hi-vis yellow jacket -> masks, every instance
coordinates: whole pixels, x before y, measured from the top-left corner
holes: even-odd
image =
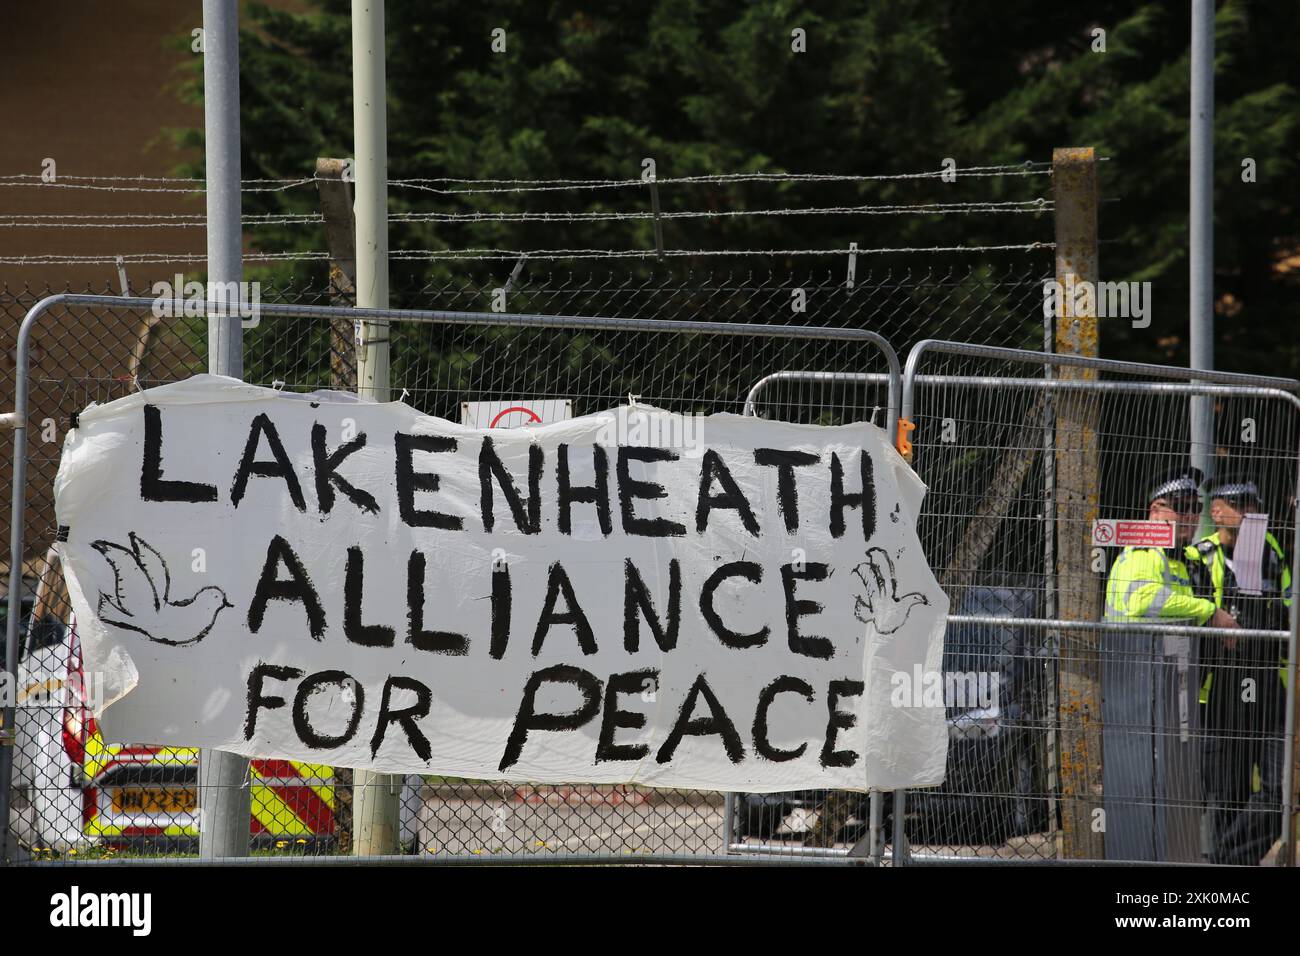
[[[1181,558],[1165,549],[1126,547],[1111,569],[1107,585],[1106,616],[1107,621],[1189,621],[1198,625],[1203,624],[1212,617],[1217,607],[1213,601],[1195,596],[1186,565]]]
[[[1228,575],[1226,555],[1220,540],[1220,533],[1216,532],[1186,547],[1185,554],[1188,562],[1200,562],[1208,569],[1213,590],[1215,607],[1223,607],[1225,584]],[[1289,610],[1293,601],[1291,572],[1282,547],[1271,532],[1265,532],[1266,545],[1275,557],[1280,579],[1275,582],[1274,587],[1280,586],[1281,594],[1265,595],[1269,599],[1278,600]],[[1211,670],[1206,676],[1200,692],[1200,703],[1207,703],[1215,674]],[[1284,654],[1280,654],[1278,672],[1284,688],[1287,684],[1288,662]]]

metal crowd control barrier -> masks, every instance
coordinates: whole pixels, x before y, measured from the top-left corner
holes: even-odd
[[[601,408],[624,401],[629,393],[690,411],[736,406],[747,385],[772,370],[813,361],[840,374],[857,373],[866,365],[862,345],[880,351],[886,360],[891,428],[897,425],[901,380],[898,356],[880,334],[855,328],[428,310],[377,310],[261,302],[259,328],[245,336],[246,379],[295,387],[331,387],[335,356],[319,343],[320,322],[381,320],[393,323],[393,390],[424,411],[449,415],[464,396],[560,396]],[[663,792],[692,813],[657,810],[644,792],[557,793],[558,789],[440,781],[420,785],[415,845],[430,858],[500,862],[676,861],[698,863],[735,861],[727,849],[731,810],[714,823],[711,793]],[[131,348],[128,377],[32,376],[32,341],[41,319],[55,311],[98,309],[120,322],[121,313],[149,314],[156,304],[153,298],[63,294],[42,299],[28,311],[17,336],[9,586],[5,666],[11,674],[18,670],[25,558],[29,536],[42,550],[53,541],[52,513],[29,513],[29,397],[34,384],[52,391],[46,402],[72,415],[86,404],[85,392],[96,395],[133,388],[144,350]],[[206,315],[170,319],[178,365],[148,379],[157,383],[202,370],[200,342],[206,342]],[[6,700],[0,752],[0,843],[10,855],[16,729],[14,701]],[[57,449],[31,458],[43,490],[58,459]],[[806,404],[802,412],[811,418],[840,413]],[[610,828],[599,816],[608,809],[627,826]],[[80,825],[80,810],[64,800],[62,812],[79,814],[63,824]],[[29,516],[52,525],[28,535]],[[566,821],[561,812],[571,796],[580,802]],[[313,856],[313,862],[351,862],[351,857]],[[584,800],[596,801],[596,812],[583,814]],[[564,806],[548,816],[554,797]],[[421,794],[435,792],[436,809]],[[96,368],[109,367],[113,357],[106,355]],[[259,855],[257,862],[288,862]]]
[[[1088,665],[1105,669],[1108,635],[1125,634],[1183,640],[1183,657],[1155,659],[1181,687],[1177,702],[1186,709],[1188,659],[1195,661],[1196,641],[1234,637],[1244,642],[1286,641],[1287,675],[1282,730],[1281,805],[1253,819],[1266,821],[1276,811],[1283,863],[1294,860],[1297,609],[1292,601],[1287,630],[1264,628],[1238,630],[1082,619],[1079,608],[1100,605],[1100,578],[1070,577],[1090,522],[1102,507],[1131,509],[1151,485],[1133,466],[1186,463],[1190,438],[1186,410],[1176,404],[1192,396],[1209,396],[1219,404],[1217,446],[1230,464],[1268,471],[1260,486],[1271,501],[1283,502],[1285,540],[1292,541],[1291,580],[1300,580],[1300,528],[1293,511],[1300,485],[1299,383],[1285,379],[1025,351],[932,340],[917,344],[906,359],[901,418],[918,425],[914,467],[931,488],[924,510],[922,541],[958,612],[963,601],[976,604],[990,592],[1046,604],[1046,615],[955,613],[949,618],[948,649],[979,628],[1051,636],[1042,647],[1053,670],[1046,682],[1048,720],[1026,719],[1019,729],[1046,736],[1049,784],[1040,792],[1048,810],[1049,836],[1059,808],[1065,830],[1054,834],[1053,858],[1096,858],[1097,841],[1069,827],[1066,817],[1101,801],[1062,789],[1087,773],[1064,759],[1084,756],[1100,765],[1100,753],[1084,749],[1065,754],[1064,736],[1096,746],[1099,739],[1057,719],[1056,678],[1067,663],[1072,674],[1084,656],[1068,659],[1060,644],[1072,634],[1095,634],[1103,651]],[[1200,814],[1201,795],[1192,786],[1201,768],[1192,763],[1176,786],[1164,777],[1151,798],[1102,791],[1112,818],[1134,810],[1157,816],[1156,849],[1139,851],[1135,859],[1162,863],[1190,850],[1175,843],[1175,830],[1187,837],[1190,818]],[[1119,723],[1114,736],[1159,751],[1165,733]],[[1020,494],[1031,468],[1016,463],[1042,454],[1043,492]],[[1216,743],[1216,730],[1200,734],[1199,716],[1182,714],[1182,740]],[[919,374],[927,357],[943,357],[956,374]],[[1111,675],[1127,667],[1159,669],[1141,658],[1110,660]],[[917,852],[917,862],[968,859],[960,854]],[[1005,373],[1026,366],[1044,371],[1041,379]],[[931,795],[918,790],[919,800],[957,800],[964,794]],[[998,374],[971,374],[980,362],[999,365]],[[1091,487],[1078,488],[1081,461],[1090,472]],[[1247,747],[1225,736],[1217,745]],[[1102,405],[1119,413],[1103,421]],[[1146,518],[1145,505],[1126,517]],[[1120,763],[1114,777],[1134,772]],[[1003,565],[1017,565],[1017,579]]]
[[[892,443],[897,444],[899,427],[898,416],[901,398],[901,381],[892,365],[890,373],[846,373],[815,371],[779,371],[766,376],[755,383],[746,396],[743,414],[754,417],[760,396],[772,386],[779,383],[795,383],[829,385],[856,385],[887,384],[888,390],[886,427]]]
[[[779,846],[761,843],[756,845],[736,840],[734,824],[735,814],[735,795],[729,792],[725,798],[725,818],[724,829],[729,853],[769,855],[785,858],[821,856],[867,858],[875,865],[880,866],[886,855],[882,835],[883,803],[880,791],[872,790],[869,794],[869,818],[866,836],[848,849]],[[743,414],[747,416],[757,416],[760,397],[777,384],[865,386],[887,384],[887,425],[891,443],[897,445],[899,432],[898,412],[902,383],[896,380],[891,369],[890,374],[878,373],[783,370],[769,374],[755,382],[746,395]],[[894,847],[902,846],[902,813],[895,813]]]

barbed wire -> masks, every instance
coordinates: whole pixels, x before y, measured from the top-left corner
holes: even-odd
[[[973,174],[1033,170],[1045,167],[1050,170],[1051,162],[1027,160],[1020,163],[958,168],[953,171],[942,169],[900,174],[835,174],[778,172],[766,173],[753,171],[721,174],[699,174],[690,176],[612,179],[475,179],[452,177],[420,177],[390,181],[405,184],[430,184],[497,185],[510,186],[517,185],[594,187],[617,186],[646,186],[650,184],[743,181],[862,181],[941,177],[958,172]]]
[[[881,174],[766,173],[756,172],[693,175],[689,176],[616,179],[476,179],[452,177],[423,177],[387,180],[388,187],[417,190],[441,194],[505,193],[622,188],[680,184],[719,184],[749,182],[861,182],[964,177],[1051,175],[1051,162],[1030,160],[1021,163],[932,170],[911,173]],[[36,173],[0,174],[0,186],[20,186],[120,192],[206,193],[206,180],[197,177],[87,176],[60,175],[53,182]],[[265,178],[241,180],[241,192],[278,192],[314,183],[322,177],[306,177],[277,179]],[[442,189],[434,184],[458,185],[470,188]]]
[[[626,211],[408,211],[391,213],[389,223],[558,222],[595,222],[712,219],[747,217],[921,215],[1038,214],[1055,208],[1046,196],[1028,200],[865,204],[720,210]],[[862,182],[978,176],[1051,174],[1051,163],[1028,161],[1022,163],[892,174],[854,174],[741,172],[649,179],[473,179],[450,177],[389,180],[389,186],[446,194],[471,193],[515,193],[579,189],[602,189],[674,184],[725,184],[745,182]],[[459,260],[637,258],[788,256],[945,252],[957,253],[1048,248],[1049,242],[998,245],[869,248],[708,250],[692,249],[549,249],[527,250],[493,248],[437,249],[395,249],[389,256],[396,261],[455,259]],[[35,213],[0,215],[0,228],[116,229],[207,228],[207,217],[201,213]],[[0,175],[0,186],[19,185],[130,192],[204,192],[204,180],[183,177],[65,176],[63,182],[46,182],[39,174]],[[44,254],[0,257],[0,263],[11,265],[49,265],[206,262],[206,253],[142,253],[115,255]],[[320,213],[269,212],[246,215],[241,221],[246,227],[317,225],[325,221]],[[295,179],[250,179],[240,182],[244,192],[282,191],[318,181],[314,177]],[[328,252],[250,252],[243,257],[248,262],[308,261],[329,259]],[[434,184],[462,187],[446,190]]]
[[[1001,213],[1037,214],[1055,208],[1051,200],[1042,197],[1025,201],[838,206],[802,208],[792,207],[741,210],[693,210],[661,213],[661,219],[727,218],[761,216],[855,215],[935,215]],[[0,214],[0,228],[207,228],[206,215],[195,214]],[[652,211],[552,212],[520,212],[494,211],[459,213],[422,212],[396,212],[389,215],[389,223],[456,222],[584,222],[655,219]],[[325,220],[321,214],[270,213],[244,215],[242,223],[247,226],[321,224]]]
[[[55,179],[90,182],[101,181],[108,182],[207,183],[204,177],[153,177],[141,175],[133,176],[121,176],[103,175],[81,176],[58,174]],[[257,184],[270,183],[274,184],[295,183],[301,181],[301,177],[289,179],[267,178],[258,178],[242,179],[240,184]],[[18,180],[44,180],[44,174],[28,173],[0,175],[0,182]]]
[[[120,255],[74,255],[46,254],[6,257],[0,255],[0,265],[77,265],[114,264],[119,261],[128,264],[207,263],[207,253],[129,253]],[[329,254],[324,252],[276,253],[247,252],[242,257],[243,261],[284,261],[329,259]]]
[[[0,187],[9,186],[23,186],[109,192],[171,194],[201,194],[206,192],[206,188],[159,186],[155,187],[133,186],[106,186],[89,183],[69,182],[17,181],[0,177]],[[314,178],[289,181],[283,185],[269,186],[241,186],[241,193],[282,192],[295,187],[315,182]]]
[[[564,249],[544,250],[474,249],[444,250],[392,250],[389,257],[397,260],[408,259],[499,259],[516,260],[521,258],[545,260],[553,259],[683,257],[770,256],[870,255],[876,254],[939,252],[965,252],[1030,250],[1055,247],[1055,243],[1036,242],[1021,244],[962,246],[904,247],[805,249],[731,250],[696,250],[687,249],[658,251],[653,249],[641,250]]]
[[[842,206],[797,208],[792,207],[737,210],[673,211],[661,213],[659,219],[724,218],[754,216],[847,215],[874,215],[1008,213],[1038,213],[1053,207],[1050,201],[1041,197],[1033,200],[1000,202],[934,203]],[[461,222],[484,221],[593,221],[628,219],[644,220],[656,218],[654,212],[641,210],[628,212],[525,213],[414,213],[407,220],[399,217],[397,221],[444,221]]]
[[[163,213],[113,214],[82,213],[77,214],[0,214],[0,228],[207,228],[207,214],[167,214]],[[321,223],[325,220],[321,214],[269,213],[269,214],[243,214],[241,221],[244,226]]]
[[[529,185],[508,185],[511,181],[483,180],[479,182],[504,184],[460,189],[442,189],[426,184],[430,182],[475,182],[471,180],[442,179],[438,180],[413,179],[389,181],[390,186],[444,195],[495,193],[512,193],[602,189],[684,184],[724,184],[748,182],[868,182],[962,177],[971,178],[1007,176],[1051,175],[1051,163],[1045,164],[1047,168],[1032,168],[1034,161],[1014,165],[944,169],[913,173],[862,175],[842,174],[740,173],[642,179],[573,181],[534,181]]]
[[[660,252],[652,250],[565,249],[515,250],[493,248],[433,250],[427,249],[391,250],[388,258],[394,261],[471,260],[551,260],[608,258],[798,256],[837,256],[951,252],[962,253],[993,251],[1024,251],[1054,248],[1052,241],[1017,244],[955,246],[805,249],[723,250],[679,249]],[[120,261],[124,264],[206,263],[206,253],[133,253],[121,255],[58,255],[0,256],[0,265],[59,265],[114,264]],[[328,252],[250,252],[242,256],[245,262],[306,261],[323,261],[332,258]]]

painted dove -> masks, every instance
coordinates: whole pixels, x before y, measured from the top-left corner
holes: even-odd
[[[98,615],[106,623],[140,633],[154,641],[173,646],[180,646],[197,643],[211,630],[220,611],[233,605],[227,602],[225,592],[215,586],[207,586],[185,600],[173,600],[170,593],[170,577],[166,563],[158,551],[134,533],[129,532],[130,548],[105,540],[94,541],[91,546],[104,556],[112,568],[115,580],[113,594],[100,593]]]
[[[879,634],[892,634],[904,624],[912,607],[918,604],[929,606],[929,599],[923,594],[914,592],[898,596],[896,575],[893,562],[887,551],[876,546],[866,550],[867,561],[855,567],[853,572],[863,584],[864,593],[855,596],[855,616],[864,623],[873,624]]]

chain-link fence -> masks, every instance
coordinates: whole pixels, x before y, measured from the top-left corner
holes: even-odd
[[[798,276],[741,272],[666,276],[537,274],[531,268],[512,283],[506,275],[432,285],[394,281],[391,303],[400,308],[691,321],[747,322],[864,328],[885,336],[901,354],[914,342],[927,337],[959,338],[1012,347],[1037,347],[1042,335],[1042,280],[1051,268],[1047,261],[1022,261],[998,267],[859,275],[851,288],[831,273]],[[399,328],[391,345],[393,394],[406,389],[413,405],[428,413],[453,414],[459,400],[531,393],[550,387],[568,396],[639,393],[645,401],[687,401],[711,379],[736,413],[756,379],[783,367],[738,368],[724,356],[706,369],[692,353],[600,355],[598,344],[543,343],[537,332],[480,355],[481,341],[466,333],[453,340],[428,327]],[[29,556],[38,556],[52,524],[52,487],[61,440],[71,416],[88,404],[118,398],[136,388],[176,381],[206,369],[206,325],[202,316],[163,320],[121,312],[96,316],[59,310],[49,318],[31,353],[33,436],[29,467]],[[310,320],[279,320],[245,331],[245,381],[296,388],[355,388],[353,330]],[[0,369],[0,390],[12,395],[17,327],[29,308],[46,295],[70,289],[0,288],[0,309],[7,360]],[[355,303],[323,283],[263,282],[262,302],[349,305]],[[812,404],[841,400],[817,385],[791,399]],[[792,357],[793,368],[817,368],[814,355]],[[138,295],[155,284],[135,277],[130,280]],[[517,357],[535,347],[552,350],[526,360]],[[10,481],[9,460],[0,461],[0,479]],[[840,391],[852,401],[865,403],[872,396]],[[109,295],[119,290],[106,287],[79,291]],[[173,275],[157,278],[175,285]]]
[[[1016,276],[974,273],[859,279],[852,290],[835,281],[718,276],[667,283],[616,280],[535,282],[505,290],[503,304],[514,314],[620,317],[640,324],[614,329],[576,320],[548,323],[406,322],[391,325],[392,393],[425,412],[457,419],[462,400],[569,398],[575,416],[621,403],[632,393],[645,403],[676,411],[743,412],[754,384],[783,369],[816,368],[840,377],[868,372],[876,381],[869,389],[816,381],[764,395],[760,414],[822,425],[870,417],[887,426],[888,364],[860,339],[888,323],[915,333],[976,327],[1000,341],[1017,342],[1032,334],[1041,282],[1028,270]],[[51,495],[62,439],[77,410],[146,387],[205,370],[206,320],[203,316],[162,319],[97,304],[52,309],[31,347],[26,583],[35,594],[25,653],[28,669],[58,674],[79,666],[57,567],[46,559],[56,538]],[[16,829],[36,852],[61,858],[148,853],[193,854],[198,834],[197,751],[102,741],[87,708],[29,701],[17,757]],[[410,777],[402,785],[403,842],[411,851],[439,856],[604,854],[707,857],[725,852],[728,811],[721,794],[597,786],[518,787],[472,781]],[[265,852],[347,853],[352,826],[349,771],[256,759],[249,766],[254,847]],[[245,338],[245,380],[289,388],[352,387],[352,329],[317,319],[264,316]],[[493,287],[466,284],[394,295],[402,305],[482,313],[493,304]],[[771,328],[771,335],[705,335],[672,327],[673,322],[735,323],[742,320]],[[279,290],[262,287],[262,301],[337,302],[329,290]],[[37,297],[29,293],[4,300],[15,324]],[[818,338],[776,326],[826,326],[844,334]],[[849,815],[840,842],[852,842],[861,820]],[[814,811],[786,837],[798,840],[817,818]]]
[[[953,603],[944,672],[957,675],[998,679],[991,699],[947,708],[951,745],[948,779],[938,790],[912,794],[896,822],[892,795],[874,801],[878,832],[904,827],[917,857],[1102,858],[1107,852],[1089,813],[1111,802],[1198,817],[1204,794],[1155,790],[1104,794],[1082,770],[1102,765],[1098,712],[1080,712],[1067,697],[1092,679],[1103,694],[1100,598],[1109,566],[1083,545],[1092,517],[1144,517],[1144,483],[1159,466],[1187,461],[1189,389],[1109,370],[1079,385],[1045,384],[1044,367],[985,356],[938,353],[928,359],[914,389],[918,471],[930,487],[921,528],[928,555]],[[729,411],[825,425],[870,416],[885,426],[889,375],[877,352],[838,341],[797,336],[709,336],[555,323],[556,327],[467,321],[392,325],[392,391],[422,411],[456,419],[461,401],[564,397],[577,415],[637,397],[675,411]],[[414,852],[435,856],[558,858],[569,854],[710,858],[729,850],[844,855],[866,835],[874,810],[868,796],[814,792],[753,796],[601,786],[522,786],[410,776],[402,784],[403,843]],[[901,350],[934,335],[1036,349],[1043,340],[1041,271],[1027,269],[859,279],[851,290],[834,278],[559,279],[407,289],[393,296],[395,305],[482,313],[498,304],[512,313],[859,328],[882,333]],[[59,449],[72,415],[85,406],[205,370],[206,320],[201,316],[158,320],[100,307],[57,309],[32,347],[25,607],[29,621],[23,650],[30,669],[62,673],[77,662],[56,566],[46,563],[55,537],[51,494]],[[102,742],[86,710],[34,696],[19,732],[14,826],[40,855],[63,857],[194,853],[197,835],[196,751]],[[251,761],[252,830],[259,853],[347,853],[352,826],[349,772],[279,761]],[[1201,387],[1216,407],[1218,470],[1251,471],[1267,499],[1270,531],[1289,553],[1294,526],[1296,423],[1292,406],[1254,385]],[[351,323],[267,317],[245,336],[245,380],[297,389],[355,387]],[[1218,765],[1246,767],[1253,780],[1217,802],[1220,831],[1281,814],[1258,795],[1277,774],[1271,756],[1289,740],[1277,722],[1207,731],[1198,724],[1137,727],[1123,715],[1108,726],[1130,739],[1193,738],[1192,752],[1216,738],[1233,752]],[[326,288],[261,287],[263,302],[346,303]],[[1150,667],[1197,694],[1203,667],[1159,654]],[[1220,658],[1215,673],[1261,680],[1266,668]],[[36,292],[0,295],[14,330]],[[1097,498],[1090,511],[1071,496],[1088,486]]]

